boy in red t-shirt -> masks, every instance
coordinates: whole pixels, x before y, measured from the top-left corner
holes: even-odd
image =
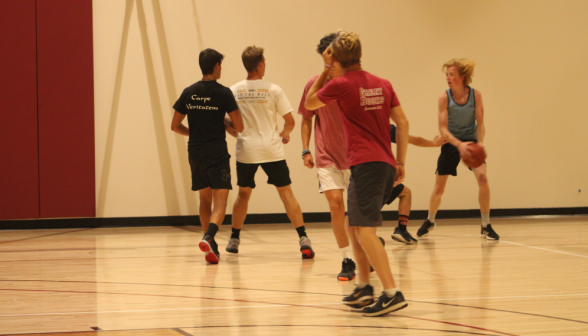
[[[401,292],[397,290],[391,271],[387,255],[376,234],[376,230],[382,223],[381,208],[389,198],[392,192],[394,182],[404,180],[404,165],[408,141],[408,122],[390,82],[362,70],[360,62],[361,54],[361,45],[358,35],[340,30],[335,39],[323,54],[324,68],[307,95],[305,107],[311,111],[336,101],[340,109],[346,138],[348,163],[351,168],[351,177],[348,192],[349,237],[353,246],[359,273],[359,280],[353,293],[343,299],[343,303],[354,308],[366,307],[363,310],[365,316],[378,316],[405,308],[407,304]],[[384,290],[376,303],[372,307],[367,307],[373,303],[373,287],[369,285],[369,273],[370,263],[383,283]],[[397,161],[391,151],[390,117],[397,126]],[[327,76],[333,78],[326,84]]]

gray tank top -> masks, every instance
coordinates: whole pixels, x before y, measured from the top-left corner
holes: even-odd
[[[475,104],[474,89],[467,87],[470,89],[468,100],[464,105],[459,105],[453,100],[450,88],[446,91],[448,99],[448,129],[453,136],[461,140],[477,140],[477,129],[475,111]]]

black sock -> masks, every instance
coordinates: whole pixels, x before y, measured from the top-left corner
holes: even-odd
[[[407,227],[409,217],[405,215],[400,215],[398,216],[399,224],[398,222],[398,227],[402,229],[406,229]]]
[[[207,230],[206,234],[210,235],[214,240],[214,238],[219,229],[219,227],[214,223],[210,223]]]
[[[233,238],[239,239],[240,237],[240,233],[241,229],[238,229],[232,228],[232,233],[230,238],[232,239]]]
[[[303,236],[307,236],[306,232],[305,231],[305,226],[299,226],[301,227],[296,228],[296,230],[299,236],[299,238],[302,238]]]

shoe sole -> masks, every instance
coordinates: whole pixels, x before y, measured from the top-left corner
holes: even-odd
[[[343,304],[348,306],[352,308],[357,308],[357,309],[365,307],[370,305],[374,303],[375,302],[373,298],[373,295],[372,297],[368,296],[364,296],[354,301],[343,301]]]
[[[390,237],[394,240],[398,242],[403,243],[410,245],[414,244],[413,243],[412,241],[405,241],[401,236],[397,237],[394,234]]]
[[[226,250],[227,252],[236,254],[238,253],[238,249],[232,249],[226,248]]]
[[[342,277],[338,276],[337,279],[340,281],[350,281],[354,279],[355,279],[356,276],[355,275],[351,278],[346,277]]]
[[[302,254],[302,258],[305,259],[310,259],[314,258],[314,254],[315,255],[311,248],[306,246],[303,246],[300,251]]]
[[[372,313],[364,313],[363,316],[369,317],[373,317],[380,316],[393,312],[406,308],[409,304],[405,301],[404,301],[394,305],[386,308],[380,311]]]
[[[205,260],[209,263],[214,264],[218,264],[219,260],[215,253],[213,252],[212,251],[210,244],[206,241],[201,241],[199,244],[199,249],[200,247],[201,251],[205,253]]]

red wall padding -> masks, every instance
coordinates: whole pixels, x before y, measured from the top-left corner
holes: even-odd
[[[36,48],[35,13],[35,0],[2,0],[0,8],[0,219],[39,218],[39,206],[37,116]]]
[[[55,217],[95,217],[94,97],[93,82],[93,55],[92,0],[37,0],[37,45],[38,91],[40,216],[44,218]]]

